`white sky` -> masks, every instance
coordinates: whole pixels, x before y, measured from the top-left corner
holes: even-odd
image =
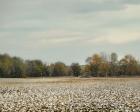
[[[117,52],[121,57],[125,54],[131,54],[139,58],[140,54],[139,50],[140,46],[140,0],[0,0],[0,53],[7,53],[18,56],[22,57],[25,59],[40,59],[47,62],[51,62],[62,61],[68,64],[75,62],[84,63],[86,58],[91,55],[98,52],[108,52],[106,53]]]

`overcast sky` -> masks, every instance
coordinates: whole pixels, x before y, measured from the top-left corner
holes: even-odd
[[[140,56],[140,0],[0,0],[0,53],[7,53],[13,56],[19,56],[25,59],[40,59],[47,62],[51,62],[62,61],[68,64],[75,62],[84,63],[86,58],[91,55],[98,52],[107,52],[105,53],[117,52],[121,57],[125,54],[131,54],[139,58]]]

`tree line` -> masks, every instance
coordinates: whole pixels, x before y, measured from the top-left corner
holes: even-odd
[[[0,54],[0,77],[3,78],[15,78],[34,77],[55,77],[66,76],[85,77],[103,77],[122,76],[136,76],[140,75],[140,63],[136,58],[131,55],[126,55],[122,58],[119,61],[118,56],[116,53],[112,53],[109,55],[104,53],[100,53],[98,54],[94,54],[93,56],[89,57],[86,59],[86,63],[85,65],[81,65],[78,63],[73,63],[69,66],[68,66],[62,62],[58,62],[50,64],[43,63],[41,60],[23,60],[22,58],[18,57],[11,57],[10,55],[6,54]]]

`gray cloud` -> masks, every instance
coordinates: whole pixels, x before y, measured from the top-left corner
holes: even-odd
[[[70,16],[74,16],[83,14],[92,13],[97,13],[100,11],[108,11],[117,10],[121,10],[125,8],[125,5],[132,4],[139,4],[140,2],[139,0],[0,0],[0,14],[1,18],[0,19],[0,24],[2,25],[4,25],[8,22],[13,20],[14,21],[23,21],[28,20],[32,21],[37,20],[43,21],[44,20],[48,20],[49,18],[53,19],[66,17]]]
[[[33,14],[40,16],[47,15],[51,13],[55,14],[59,13],[60,15],[66,13],[83,13],[92,12],[110,10],[119,10],[124,8],[124,5],[129,4],[139,4],[140,2],[139,0],[75,0],[77,1],[73,0],[11,0],[0,0],[0,10],[1,14],[5,16],[9,14],[11,15],[15,15],[17,14],[22,17],[22,15],[27,15],[29,16]]]
[[[128,47],[131,43],[140,42],[140,27],[140,17],[138,12],[140,11],[140,0],[0,0],[0,47],[2,52],[7,52],[16,55],[18,54],[22,56],[31,57],[37,56],[43,58],[49,54],[50,61],[54,59],[56,55],[62,59],[66,57],[72,56],[73,52],[77,55],[78,59],[86,58],[88,54],[94,51],[107,51],[108,48],[109,51],[114,50],[121,52],[123,50],[119,46]],[[138,47],[140,44],[136,43]],[[61,51],[61,54],[58,52]]]

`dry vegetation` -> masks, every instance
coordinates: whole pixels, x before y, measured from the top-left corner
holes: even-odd
[[[0,79],[0,112],[110,112],[108,111],[117,112],[139,112],[140,110],[140,78],[41,78],[37,79],[33,78],[34,79]]]

